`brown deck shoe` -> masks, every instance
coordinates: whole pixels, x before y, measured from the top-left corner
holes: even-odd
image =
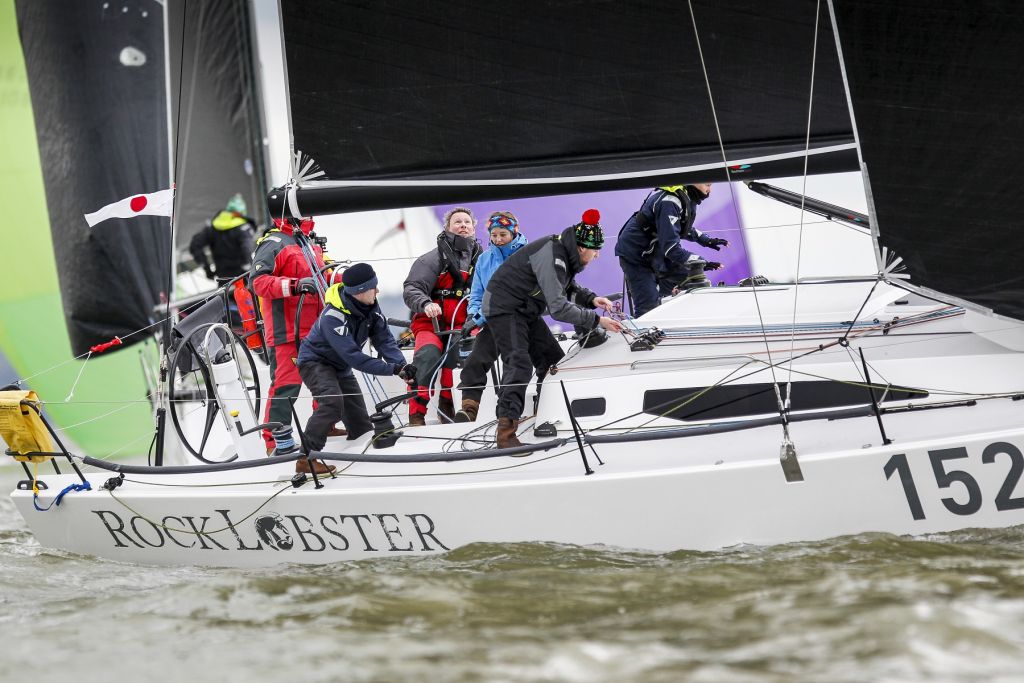
[[[496,444],[499,449],[517,447],[524,445],[517,438],[516,433],[517,421],[507,417],[499,417],[496,432]]]
[[[327,475],[333,473],[337,468],[333,465],[328,465],[320,460],[314,460],[313,462],[315,469],[316,475]],[[306,458],[302,458],[296,461],[296,473],[312,474],[309,462]]]
[[[455,415],[455,423],[462,423],[475,422],[478,414],[479,406],[479,402],[471,399],[463,399],[462,402],[461,409]]]

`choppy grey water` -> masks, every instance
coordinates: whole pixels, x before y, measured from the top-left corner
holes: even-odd
[[[0,680],[120,680],[495,681],[1024,681],[1024,529],[977,531],[915,539],[870,534],[815,543],[709,552],[647,553],[546,544],[474,545],[441,556],[251,570],[133,566],[39,548],[5,494],[0,500]]]

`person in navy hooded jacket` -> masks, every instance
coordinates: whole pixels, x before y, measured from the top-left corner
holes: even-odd
[[[519,232],[519,224],[515,215],[507,211],[501,211],[490,214],[487,224],[491,245],[478,259],[475,265],[466,321],[462,329],[463,339],[475,334],[472,352],[466,361],[460,374],[461,408],[455,415],[455,422],[472,422],[476,420],[483,391],[487,383],[487,376],[499,355],[498,349],[481,309],[485,289],[493,274],[511,254],[527,244],[527,238]]]
[[[721,263],[709,261],[685,248],[681,241],[687,240],[717,251],[729,245],[728,240],[712,236],[694,228],[697,206],[710,195],[712,185],[707,183],[685,185],[665,186],[654,189],[647,197],[640,209],[627,220],[620,232],[615,251],[625,276],[633,317],[638,318],[660,305],[661,299],[674,293],[678,289],[687,290],[693,287],[710,285],[704,272],[721,268]]]
[[[345,424],[349,440],[356,439],[372,429],[365,403],[353,369],[369,374],[382,375],[397,375],[407,380],[415,376],[415,366],[407,364],[377,303],[378,281],[372,266],[359,262],[342,273],[342,283],[331,286],[325,294],[325,309],[301,345],[297,361],[300,376],[319,403],[305,428],[306,441],[312,450],[322,450],[329,432],[339,419]],[[384,358],[374,358],[361,349],[368,339]],[[326,473],[334,468],[317,461],[317,473]],[[297,471],[309,471],[307,461],[300,459],[296,464]]]

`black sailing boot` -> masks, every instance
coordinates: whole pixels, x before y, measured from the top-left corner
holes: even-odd
[[[454,406],[452,398],[439,397],[437,408],[441,424],[448,424],[456,421],[454,417],[455,413]]]

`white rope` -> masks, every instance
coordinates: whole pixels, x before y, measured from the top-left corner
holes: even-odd
[[[91,350],[84,356],[86,356],[78,373],[67,395],[64,400],[64,403],[69,402],[73,397],[75,389],[81,378],[88,361],[91,358],[92,352]]]
[[[104,456],[95,458],[101,460],[107,460],[119,454],[127,448],[145,440],[153,440],[153,432],[148,432],[130,440]]]
[[[135,403],[129,403],[102,414],[82,421],[74,424],[60,427],[65,431],[67,431],[105,418],[132,407]]]

